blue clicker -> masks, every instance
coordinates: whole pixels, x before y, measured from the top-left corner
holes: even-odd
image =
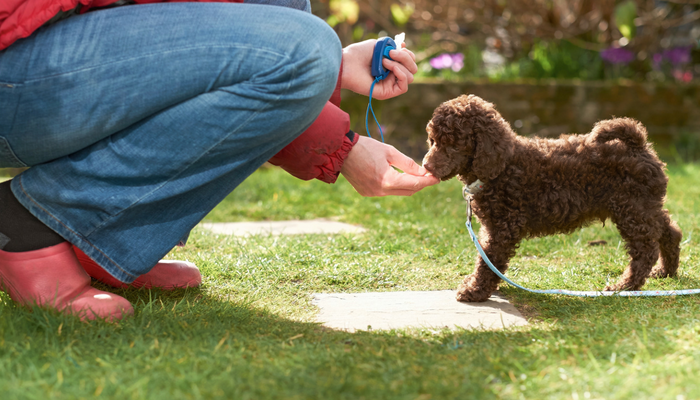
[[[391,59],[389,55],[390,50],[396,50],[396,44],[394,40],[389,37],[385,37],[378,39],[375,45],[372,59],[371,70],[371,75],[379,80],[385,79],[391,71],[384,68],[382,64],[382,61],[384,57]]]

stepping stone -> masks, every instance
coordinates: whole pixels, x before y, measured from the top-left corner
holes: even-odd
[[[313,302],[320,310],[317,320],[327,327],[353,332],[359,330],[384,330],[406,328],[445,328],[486,329],[491,330],[528,324],[526,320],[506,299],[493,294],[488,301],[481,303],[462,303],[455,300],[456,291],[438,291],[385,292],[357,293],[314,294]]]
[[[349,233],[361,233],[366,231],[360,226],[353,225],[325,219],[315,219],[313,220],[264,221],[254,222],[216,223],[200,223],[201,227],[208,229],[216,233],[237,236],[262,235],[284,235],[307,234],[326,234]]]

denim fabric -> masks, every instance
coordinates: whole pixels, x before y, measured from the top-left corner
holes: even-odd
[[[36,217],[86,253],[116,278],[128,283],[149,270],[217,204],[257,168],[306,129],[318,115],[336,85],[341,58],[341,43],[327,23],[308,13],[288,8],[253,4],[167,3],[129,6],[87,13],[45,27],[0,53],[0,166],[32,166],[12,180],[13,193]]]
[[[311,9],[310,0],[244,0],[245,3],[252,4],[257,4],[272,5],[292,8],[296,9],[310,13]]]

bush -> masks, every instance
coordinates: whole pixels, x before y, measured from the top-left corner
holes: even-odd
[[[629,0],[602,2],[596,0],[577,2],[545,2],[537,0],[504,1],[500,0],[378,0],[371,2],[351,0],[315,0],[316,13],[334,26],[344,44],[368,38],[406,32],[408,45],[416,54],[421,65],[420,76],[444,78],[450,80],[489,78],[493,80],[508,80],[520,78],[570,78],[587,80],[610,79],[625,79],[687,83],[700,80],[700,3],[671,1],[646,2]],[[435,61],[449,58],[453,61],[449,66]]]

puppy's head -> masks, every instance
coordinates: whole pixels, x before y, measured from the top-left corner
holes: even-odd
[[[507,161],[513,154],[515,135],[508,124],[495,109],[493,105],[474,95],[464,95],[439,105],[434,112],[433,116],[427,127],[429,150],[423,160],[423,166],[436,177],[442,180],[447,180],[457,175],[466,183],[479,179],[484,182],[494,178],[502,172]]]

